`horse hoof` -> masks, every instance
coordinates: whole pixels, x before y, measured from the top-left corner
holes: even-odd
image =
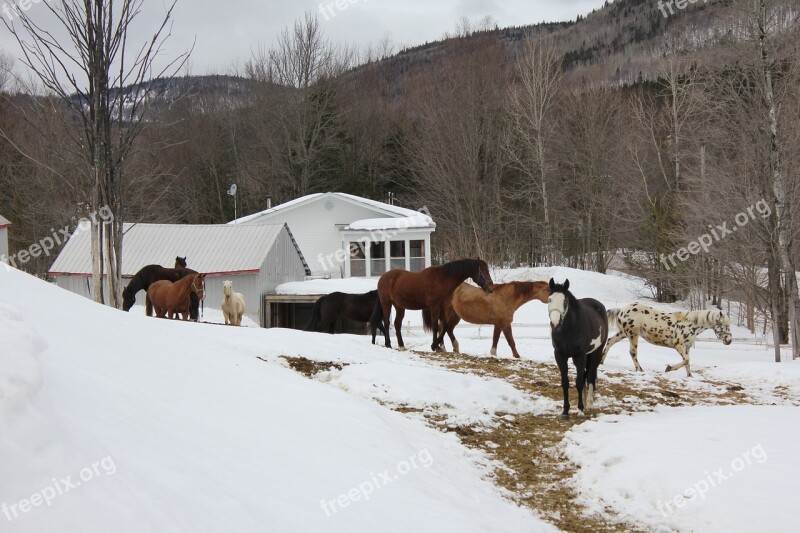
[[[672,366],[670,365],[668,365],[665,370],[665,372],[669,372],[672,371]]]
[[[564,420],[568,420],[569,418],[569,414],[567,413],[562,413],[560,416],[560,418]]]
[[[518,354],[513,354],[513,357],[517,359],[519,359],[522,357]]]

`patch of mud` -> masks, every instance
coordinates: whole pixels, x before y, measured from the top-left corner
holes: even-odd
[[[313,361],[304,357],[299,357],[281,356],[281,358],[285,359],[293,370],[306,376],[307,377],[312,378],[318,373],[331,370],[331,369],[342,370],[344,366],[347,366],[347,363],[328,362]]]

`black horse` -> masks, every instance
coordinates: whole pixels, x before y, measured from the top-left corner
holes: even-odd
[[[339,292],[334,292],[319,298],[313,307],[311,318],[305,329],[307,331],[316,331],[334,333],[338,318],[343,318],[358,322],[368,323],[378,297],[377,291],[373,290],[364,294],[350,294]],[[383,326],[379,327],[383,334]]]
[[[153,264],[144,267],[137,272],[123,291],[123,310],[127,312],[135,304],[136,298],[136,294],[141,290],[147,291],[151,284],[157,281],[164,280],[175,282],[190,274],[197,274],[196,271],[186,268],[165,268],[160,265]],[[197,321],[199,314],[199,300],[193,291],[190,298],[191,302],[190,307],[190,319]]]
[[[560,371],[564,400],[561,417],[565,419],[569,418],[569,396],[568,363],[571,357],[577,371],[576,387],[578,392],[578,408],[581,412],[591,407],[596,386],[597,371],[608,336],[608,321],[605,308],[602,303],[592,298],[576,299],[569,290],[569,280],[562,285],[556,284],[552,278],[549,283],[550,293],[548,306],[551,328],[551,337],[556,361]]]

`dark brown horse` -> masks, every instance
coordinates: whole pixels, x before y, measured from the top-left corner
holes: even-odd
[[[472,279],[480,288],[487,292],[492,292],[493,283],[485,261],[477,259],[462,259],[439,266],[430,267],[415,273],[397,269],[391,270],[383,274],[378,282],[379,299],[376,303],[371,320],[373,344],[375,340],[377,325],[382,322],[384,326],[385,346],[390,348],[389,327],[390,316],[392,305],[396,309],[395,327],[399,349],[404,347],[401,331],[402,321],[406,310],[430,310],[431,322],[433,326],[433,337],[432,350],[437,351],[442,343],[445,330],[439,336],[438,327],[439,318],[443,316],[444,306],[456,288],[468,278]]]
[[[183,314],[183,320],[189,320],[189,310],[191,303],[190,294],[195,294],[201,301],[205,295],[205,274],[190,274],[175,282],[164,280],[157,281],[151,284],[147,291],[146,304],[148,317],[154,310],[157,317],[173,319],[179,314]]]
[[[452,343],[454,352],[458,353],[459,346],[454,334],[454,327],[462,320],[474,324],[494,325],[493,339],[491,355],[496,356],[500,333],[504,334],[515,358],[521,357],[516,349],[511,327],[515,311],[524,304],[534,299],[547,304],[550,293],[548,283],[543,281],[534,282],[512,282],[494,285],[492,293],[488,293],[466,283],[459,286],[453,293],[451,299],[445,303],[443,315],[440,319],[440,325],[447,333]],[[422,312],[425,330],[430,331],[432,325],[430,311],[426,310]]]
[[[136,301],[136,294],[141,290],[147,291],[152,283],[157,281],[164,280],[175,282],[188,275],[197,273],[196,271],[186,268],[167,268],[154,264],[143,267],[136,273],[123,291],[123,311],[129,311]],[[199,308],[200,300],[192,292],[191,299],[190,315],[192,320],[197,320],[199,316]]]
[[[175,258],[175,264],[174,268],[178,269],[179,268],[187,268],[187,258],[185,257],[179,257],[179,256]]]
[[[363,294],[350,294],[339,292],[334,292],[319,298],[313,307],[311,319],[305,329],[307,331],[314,331],[334,333],[336,325],[338,319],[343,318],[357,322],[368,323],[378,298],[378,291],[374,290]],[[383,334],[383,324],[378,326]]]

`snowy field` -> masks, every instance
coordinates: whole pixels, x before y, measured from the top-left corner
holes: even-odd
[[[452,427],[493,428],[501,416],[558,416],[561,403],[509,380],[449,369],[420,354],[371,346],[367,337],[215,326],[147,318],[140,307],[128,313],[105,308],[19,272],[0,270],[0,531],[27,532],[384,531],[490,532],[557,531],[544,514],[516,504],[514,495],[491,480],[497,461],[481,450],[465,446],[456,433],[441,431],[425,421],[425,413],[434,413]],[[707,331],[692,352],[693,379],[681,370],[664,376],[665,365],[679,361],[677,352],[639,342],[639,359],[646,372],[635,375],[625,340],[614,347],[600,371],[598,409],[611,405],[602,384],[620,381],[647,386],[661,379],[699,395],[714,394],[716,382],[733,383],[754,405],[712,405],[650,408],[633,399],[622,414],[603,414],[565,430],[560,449],[579,468],[569,482],[584,513],[653,531],[795,531],[790,495],[800,471],[800,459],[794,451],[800,432],[800,363],[772,363],[773,351],[742,328],[733,328],[734,343],[726,348]],[[494,281],[568,279],[577,297],[593,296],[612,308],[648,298],[641,280],[557,268],[493,271]],[[552,382],[557,383],[544,303],[530,302],[517,311],[513,332],[524,363],[552,365]],[[487,363],[493,328],[460,324],[456,331],[463,352]],[[404,336],[409,348],[427,351],[431,340],[422,332],[419,313],[407,313]],[[308,379],[290,368],[287,357],[339,364]],[[221,322],[221,312],[205,308],[204,321]],[[509,359],[510,350],[502,337],[498,356]],[[375,281],[360,281],[357,292],[371,290]],[[333,290],[347,290],[347,283],[338,282]]]

